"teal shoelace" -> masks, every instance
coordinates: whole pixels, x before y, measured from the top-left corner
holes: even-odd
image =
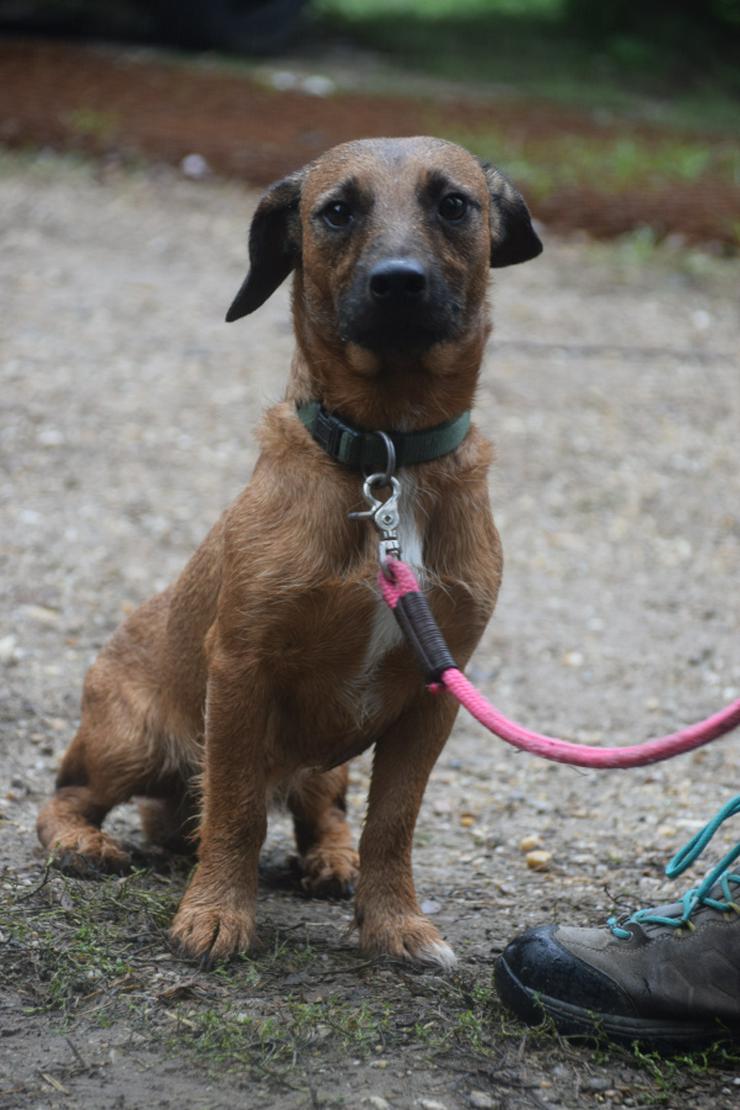
[[[649,909],[638,910],[621,923],[617,917],[610,917],[607,923],[613,934],[620,939],[628,939],[633,935],[624,925],[649,923],[676,928],[694,928],[690,917],[699,907],[707,907],[722,912],[734,911],[740,915],[740,905],[734,901],[732,887],[740,887],[740,874],[730,871],[730,867],[740,856],[740,841],[706,876],[700,885],[686,892],[677,902],[682,908],[681,913],[675,916],[660,915]],[[679,876],[695,862],[723,823],[729,818],[740,813],[740,794],[726,804],[706,826],[695,834],[676,854],[665,869],[666,877],[673,878]],[[715,897],[709,894],[718,883],[722,898]]]

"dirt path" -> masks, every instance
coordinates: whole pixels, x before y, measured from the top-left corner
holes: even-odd
[[[33,833],[34,816],[75,723],[82,675],[91,657],[127,609],[172,578],[222,506],[244,485],[255,457],[253,430],[262,406],[281,393],[292,342],[285,289],[247,322],[226,328],[221,319],[245,267],[244,237],[252,196],[236,186],[188,183],[167,172],[109,175],[50,157],[34,161],[5,157],[0,164],[0,285],[2,289],[2,560],[0,825],[0,1107],[165,1107],[302,1106],[448,1107],[502,1107],[667,1105],[678,1108],[737,1106],[736,1061],[674,1065],[570,1046],[525,1031],[501,1011],[490,982],[494,955],[522,927],[547,920],[598,922],[620,905],[647,904],[658,895],[663,862],[737,787],[740,756],[736,737],[670,765],[619,775],[581,773],[515,755],[461,719],[430,783],[416,840],[418,890],[460,955],[460,975],[450,980],[362,960],[348,931],[350,907],[304,901],[290,889],[288,826],[278,817],[270,833],[260,908],[264,952],[208,975],[171,957],[163,933],[186,878],[183,865],[142,855],[144,869],[127,879],[87,884],[45,874]],[[740,472],[736,268],[677,255],[638,255],[549,241],[542,260],[496,277],[496,334],[480,392],[477,419],[496,441],[499,456],[490,487],[508,561],[499,608],[471,670],[507,713],[578,738],[639,739],[704,714],[740,691],[737,627],[740,610]],[[518,843],[532,833],[554,854],[550,872],[528,872]],[[350,811],[360,826],[369,763],[354,764]],[[138,843],[134,814],[127,809],[113,819],[113,828]]]

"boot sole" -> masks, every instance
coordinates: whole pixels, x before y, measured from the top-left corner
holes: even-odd
[[[565,1036],[584,1038],[592,1041],[606,1039],[628,1046],[636,1042],[662,1054],[672,1054],[700,1049],[720,1040],[733,1041],[740,1038],[740,1024],[723,1025],[718,1022],[709,1023],[694,1023],[600,1013],[543,994],[525,986],[511,969],[503,957],[499,957],[495,966],[495,981],[501,999],[526,1024],[537,1025],[550,1018],[559,1032]]]

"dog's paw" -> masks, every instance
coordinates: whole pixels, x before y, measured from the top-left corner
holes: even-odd
[[[251,947],[255,938],[255,928],[254,915],[247,910],[199,904],[188,905],[187,895],[177,912],[170,931],[170,937],[177,951],[185,957],[198,960],[205,966],[227,959],[234,955],[245,952]]]
[[[123,874],[131,869],[131,858],[122,846],[106,833],[92,827],[88,829],[75,829],[58,835],[50,847],[50,858],[54,866],[65,873],[80,878],[98,878],[104,874]]]
[[[304,891],[312,897],[337,898],[348,898],[353,894],[355,884],[359,875],[359,856],[353,849],[348,847],[337,847],[317,846],[303,856],[300,862],[303,873],[301,885]]]
[[[436,966],[447,972],[453,970],[457,962],[454,952],[434,926],[421,914],[410,913],[397,916],[377,917],[365,916],[360,926],[360,948],[369,955],[385,955],[428,966]]]

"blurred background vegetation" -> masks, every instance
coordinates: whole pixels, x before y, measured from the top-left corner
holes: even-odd
[[[36,142],[110,155],[112,151],[177,161],[196,150],[213,171],[240,175],[258,185],[338,141],[362,135],[429,130],[461,142],[505,168],[524,188],[540,216],[555,226],[608,237],[634,231],[657,240],[672,236],[733,254],[740,242],[740,0],[407,0],[107,0],[0,0],[0,26],[10,35],[0,61],[5,82],[4,108],[0,103],[0,138],[13,145]],[[132,90],[119,89],[91,56],[65,56],[59,41],[101,39],[173,46],[191,53],[142,58],[129,80],[150,103],[146,113]],[[28,52],[29,31],[53,38],[57,50]],[[190,95],[183,76],[155,74],[152,67],[174,65],[190,69]]]
[[[409,65],[455,80],[502,84],[523,93],[687,124],[713,128],[740,127],[737,102],[740,95],[740,0],[481,0],[316,0],[315,10],[353,38]]]

